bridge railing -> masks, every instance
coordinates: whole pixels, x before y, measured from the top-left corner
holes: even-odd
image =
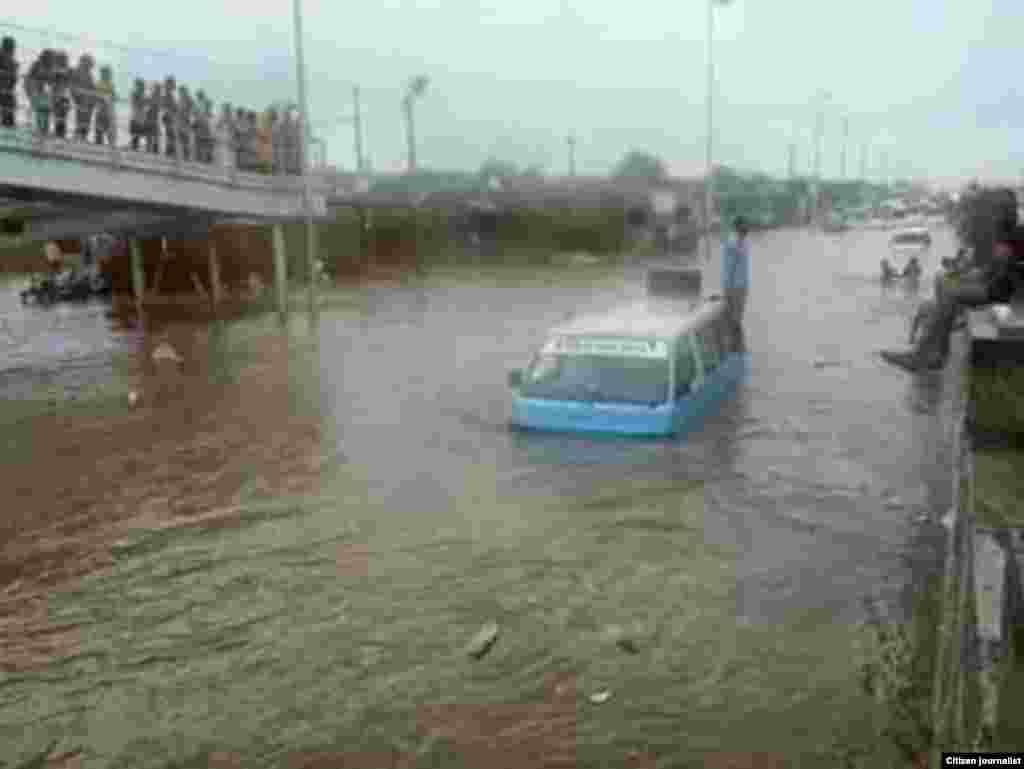
[[[254,189],[300,193],[303,189],[300,148],[286,136],[278,135],[273,139],[273,164],[259,169],[244,167],[246,158],[256,167],[256,140],[240,144],[238,133],[224,129],[218,107],[214,108],[208,132],[196,132],[198,121],[177,127],[177,133],[188,135],[192,152],[184,152],[180,140],[168,145],[163,110],[159,113],[156,152],[143,135],[133,140],[132,112],[130,89],[136,75],[130,71],[114,70],[115,91],[113,97],[101,89],[75,94],[69,87],[63,105],[55,103],[55,93],[47,87],[42,93],[28,73],[44,49],[66,52],[72,70],[82,54],[91,54],[95,60],[93,76],[98,83],[100,68],[112,65],[86,40],[64,36],[56,41],[44,38],[26,46],[23,34],[17,34],[18,77],[13,94],[0,93],[0,151],[29,152],[43,156],[78,161]],[[92,97],[79,100],[94,107],[81,112],[89,120],[84,135],[77,121],[79,114],[74,95]],[[63,135],[57,134],[57,115],[62,108],[65,113]],[[97,135],[97,122],[101,120],[101,112],[108,116],[109,126]],[[151,97],[153,81],[146,81],[146,99]],[[3,96],[13,96],[13,111],[9,100]],[[0,25],[0,36],[8,33]]]

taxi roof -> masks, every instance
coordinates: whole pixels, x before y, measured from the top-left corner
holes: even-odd
[[[895,232],[892,237],[894,238],[898,237],[911,235],[915,236],[930,235],[930,232],[928,228],[924,226],[911,226],[902,228]]]
[[[646,299],[605,312],[586,315],[575,318],[552,329],[551,335],[599,335],[603,336],[653,338],[669,340],[690,332],[695,328],[711,321],[725,307],[720,300],[700,299],[687,300]]]

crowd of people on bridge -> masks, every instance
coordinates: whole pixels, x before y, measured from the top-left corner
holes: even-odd
[[[129,146],[132,150],[247,171],[274,174],[302,174],[301,123],[298,111],[292,106],[258,112],[224,103],[215,122],[214,104],[201,89],[193,96],[187,85],[177,83],[175,76],[167,76],[162,83],[136,78],[130,98]],[[7,35],[0,44],[0,128],[17,128],[20,84],[30,108],[35,132],[88,143],[91,136],[96,145],[119,146],[115,108],[119,101],[110,66],[100,66],[98,81],[94,75],[96,61],[88,52],[81,55],[73,67],[66,51],[45,48],[22,76],[15,39]]]

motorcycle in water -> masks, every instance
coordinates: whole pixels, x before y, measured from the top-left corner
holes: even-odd
[[[93,297],[106,296],[111,292],[110,278],[96,267],[92,266],[83,270],[69,269],[55,275],[35,279],[28,289],[21,292],[21,299],[23,304],[35,303],[41,305],[50,305],[60,301],[83,301]]]
[[[51,276],[44,277],[34,276],[30,286],[21,292],[21,300],[23,304],[35,303],[41,305],[49,305],[55,303],[58,299],[58,292],[55,278]]]

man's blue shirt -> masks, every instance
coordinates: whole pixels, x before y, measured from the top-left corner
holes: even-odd
[[[727,240],[722,246],[722,286],[723,290],[734,289],[744,289],[749,288],[750,278],[750,266],[749,245],[746,241],[742,241],[734,237]]]

